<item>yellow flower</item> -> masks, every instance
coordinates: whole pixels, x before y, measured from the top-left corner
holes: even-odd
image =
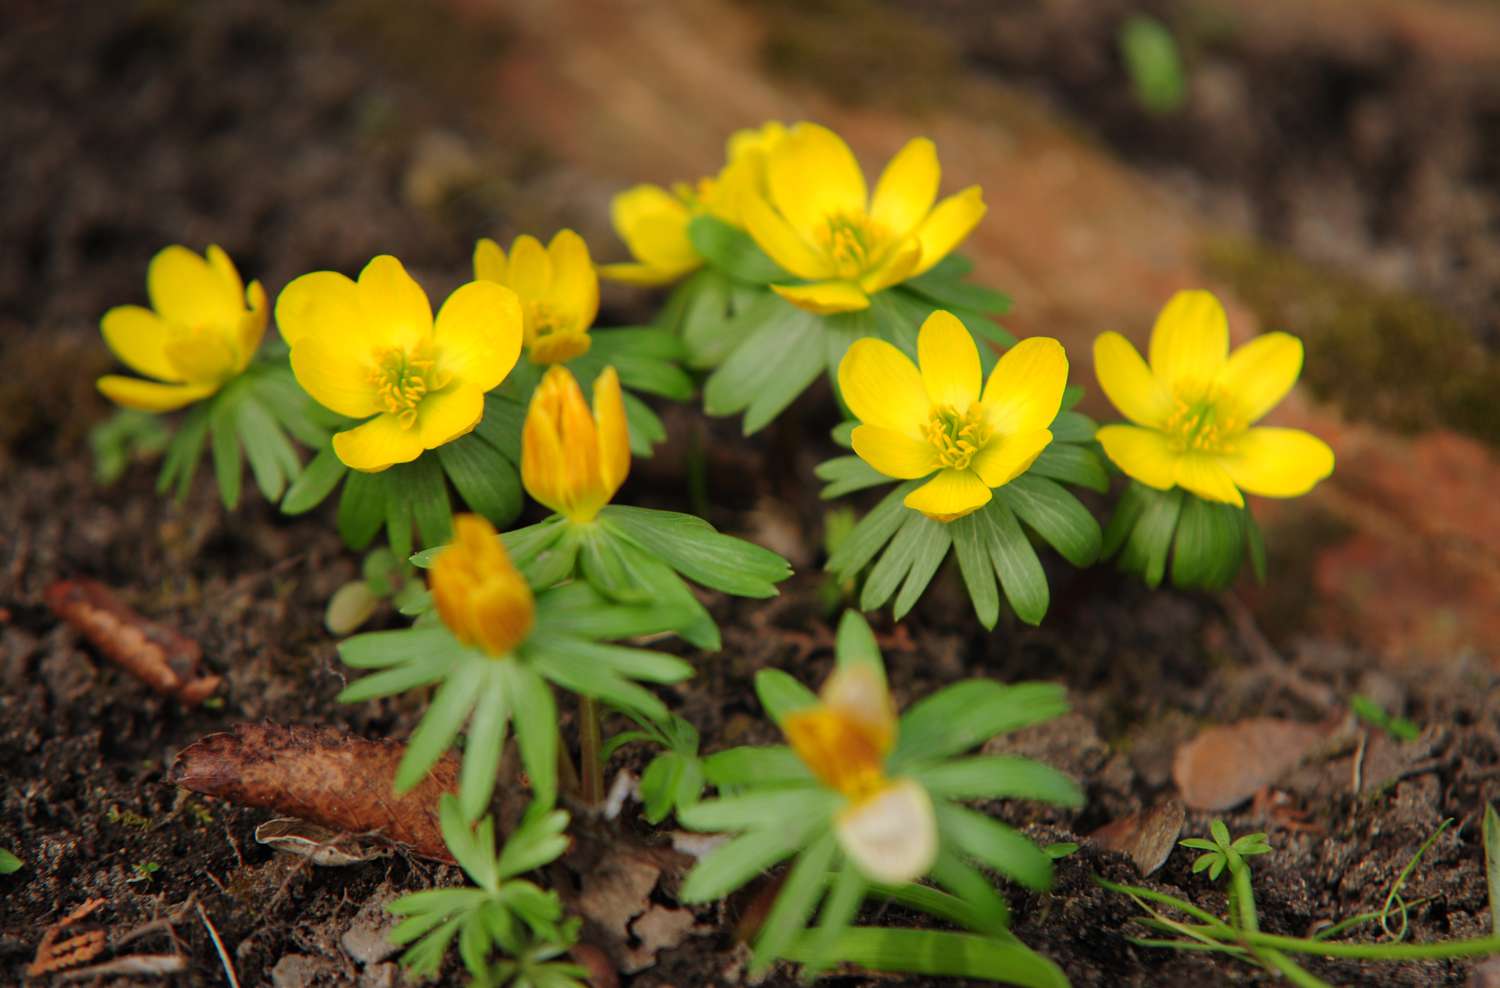
[[[703,260],[689,238],[688,227],[694,217],[709,214],[737,227],[743,227],[743,204],[748,195],[765,193],[765,169],[768,152],[787,134],[785,126],[773,120],[758,128],[736,131],[727,142],[726,163],[716,177],[699,179],[696,183],[675,183],[670,191],[654,184],[639,184],[616,195],[610,205],[613,227],[637,261],[600,266],[600,274],[612,280],[648,286],[667,284],[702,266]]]
[[[870,878],[894,884],[914,880],[927,872],[935,860],[938,844],[935,818],[930,796],[915,780],[887,778],[883,765],[896,740],[897,720],[885,683],[877,673],[864,666],[841,666],[825,683],[816,706],[791,713],[783,721],[783,732],[794,751],[818,779],[847,798],[848,803],[835,818],[835,834],[845,851]]]
[[[594,382],[592,414],[574,377],[564,366],[552,366],[534,392],[524,424],[521,471],[523,485],[534,500],[578,523],[590,523],[624,482],[630,466],[629,435],[618,377],[613,367],[606,367]]]
[[[369,421],[333,436],[333,447],[341,462],[352,468],[372,473],[405,462],[470,432],[482,418],[484,394],[504,379],[518,359],[522,335],[521,305],[511,290],[488,282],[471,282],[455,290],[434,319],[427,296],[395,257],[383,255],[371,260],[356,282],[331,270],[299,276],[280,293],[275,311],[278,325],[291,350],[291,365],[298,382],[317,401],[338,414]]]
[[[436,556],[430,570],[429,583],[436,611],[447,627],[463,643],[478,647],[495,657],[503,657],[528,636],[534,622],[535,611],[533,594],[523,575],[514,566],[493,526],[478,515],[462,514],[454,517],[454,541]]]
[[[246,289],[230,258],[218,246],[210,245],[203,257],[175,244],[157,253],[148,267],[147,286],[152,308],[130,305],[109,309],[100,323],[106,344],[124,364],[155,381],[117,375],[102,376],[96,384],[103,394],[121,406],[153,412],[171,411],[211,395],[247,367],[262,339],[268,316],[267,294],[257,280]]]
[[[496,242],[486,237],[477,242],[473,259],[476,280],[497,283],[512,289],[520,299],[524,314],[524,341],[530,361],[539,364],[563,363],[587,352],[591,343],[588,331],[597,313],[599,301],[598,277],[583,238],[567,228],[556,233],[545,249],[536,238],[526,234],[515,238],[508,258]]]
[[[920,369],[897,348],[881,339],[863,338],[852,345],[839,366],[839,388],[852,413],[862,422],[852,434],[854,452],[880,473],[903,480],[937,475],[905,497],[905,505],[939,521],[950,521],[979,509],[992,499],[992,491],[1025,472],[1053,438],[1048,428],[1059,409],[1069,367],[1062,345],[1052,338],[1036,337],[1023,340],[1003,354],[981,391],[982,372],[978,350],[968,330],[947,311],[935,311],[923,323],[917,340]]]
[[[1150,338],[1149,367],[1129,341],[1116,332],[1105,332],[1094,342],[1095,369],[1101,387],[1119,411],[1133,423],[1100,427],[1097,437],[1110,459],[1132,478],[1161,491],[1178,486],[1207,500],[1243,505],[1242,491],[1275,498],[1302,495],[1333,471],[1333,451],[1319,438],[1297,429],[1253,427],[1292,387],[1301,369],[1304,351],[1298,338],[1279,332],[1262,335],[1229,354],[1227,319],[1218,299],[1206,291],[1177,292],[1158,316]]]
[[[870,295],[929,270],[954,249],[977,224],[986,211],[979,186],[972,186],[935,204],[941,173],[934,145],[928,138],[913,138],[890,161],[869,198],[864,175],[848,146],[838,135],[823,127],[805,122],[798,125],[766,155],[766,194],[748,196],[744,204],[745,227],[761,248],[782,267],[810,284],[772,286],[776,291],[800,307],[824,314],[868,308]]]

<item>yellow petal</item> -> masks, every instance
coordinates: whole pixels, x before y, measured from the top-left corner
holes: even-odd
[[[170,334],[169,328],[157,314],[141,306],[129,305],[111,308],[101,320],[101,333],[108,347],[121,361],[133,370],[159,380],[169,382],[181,382],[182,376],[166,356],[164,346]]]
[[[617,282],[645,287],[654,287],[668,284],[677,280],[683,275],[699,266],[700,261],[694,261],[692,265],[684,267],[661,268],[642,263],[628,262],[611,263],[597,266],[600,277]]]
[[[382,255],[371,260],[362,271],[357,282],[357,290],[364,323],[362,335],[376,345],[409,348],[430,336],[433,326],[432,311],[426,294],[395,257]]]
[[[617,372],[613,366],[607,366],[594,382],[592,403],[598,438],[599,450],[600,477],[606,501],[613,497],[628,475],[631,459],[628,428],[622,392]]]
[[[524,233],[513,242],[509,257],[509,284],[524,303],[532,303],[547,298],[553,277],[552,263],[546,250],[536,238]]]
[[[1158,490],[1168,490],[1175,485],[1175,462],[1179,455],[1172,450],[1165,436],[1157,431],[1130,425],[1106,425],[1098,429],[1096,438],[1112,461],[1128,476]]]
[[[484,409],[483,391],[475,385],[464,383],[425,397],[418,406],[417,430],[421,447],[425,449],[433,449],[471,432],[481,420]]]
[[[996,430],[1004,434],[1033,432],[1046,429],[1057,416],[1067,380],[1068,363],[1065,351],[1056,339],[1045,337],[1030,337],[1019,342],[1003,354],[992,371],[983,393],[982,401],[988,412],[989,420]]]
[[[811,280],[818,280],[832,277],[835,273],[831,260],[817,250],[760,196],[746,196],[743,202],[743,212],[747,231],[758,246],[782,268],[799,277]]]
[[[236,338],[208,331],[187,335],[170,336],[163,346],[163,352],[186,382],[217,386],[240,369],[240,355]]]
[[[475,281],[460,287],[447,299],[439,312],[434,326],[433,335],[443,370],[484,392],[498,386],[513,368],[519,356],[522,339],[522,310],[515,291],[490,281]]]
[[[245,287],[240,275],[229,256],[217,245],[211,244],[206,248],[205,257],[209,265],[224,283],[232,294],[238,298],[244,295]]]
[[[931,800],[925,789],[914,780],[902,779],[891,783],[878,793],[852,805],[840,812],[835,819],[835,833],[841,847],[861,872],[869,879],[893,885],[905,884],[926,875],[935,862],[938,850],[937,826]]]
[[[887,252],[883,261],[875,268],[860,277],[860,287],[868,294],[874,294],[911,277],[921,263],[921,244],[915,237],[910,237]]]
[[[319,271],[302,275],[286,286],[277,298],[275,318],[282,337],[288,345],[294,347],[302,338],[313,335],[326,335],[352,341],[364,338],[366,320],[360,305],[358,289],[354,281],[342,274],[330,271]]]
[[[424,450],[417,428],[404,428],[393,414],[381,414],[357,427],[334,434],[332,441],[333,449],[341,461],[348,467],[366,472],[380,472],[396,464],[415,460]]]
[[[611,202],[611,217],[614,228],[633,256],[653,270],[690,270],[702,263],[687,234],[691,213],[681,200],[659,186],[644,184],[635,186],[616,195]]]
[[[925,389],[931,403],[936,406],[949,405],[961,415],[981,396],[982,372],[978,349],[966,327],[953,314],[939,309],[930,314],[920,328],[918,340],[918,361]]]
[[[98,390],[106,397],[122,407],[157,413],[172,411],[202,399],[217,391],[217,385],[179,384],[166,384],[118,375],[107,375],[97,379]]]
[[[1208,291],[1194,290],[1177,292],[1158,316],[1152,332],[1149,348],[1150,366],[1157,378],[1176,395],[1190,399],[1201,395],[1214,381],[1224,364],[1228,353],[1227,318],[1218,300]]]
[[[938,521],[950,521],[968,514],[982,507],[992,499],[992,492],[974,471],[945,468],[925,484],[908,494],[902,503]]]
[[[863,423],[897,431],[916,439],[924,439],[924,429],[931,415],[931,407],[918,369],[905,354],[887,341],[866,337],[853,342],[840,362],[838,377],[840,393],[854,415]]]
[[[531,363],[541,365],[560,363],[565,363],[588,352],[591,347],[592,340],[586,331],[555,331],[532,341],[528,349],[528,356]]]
[[[1234,441],[1232,454],[1222,458],[1221,463],[1235,483],[1249,493],[1272,497],[1293,497],[1306,493],[1318,482],[1330,475],[1334,467],[1334,453],[1326,443],[1311,434],[1295,429],[1260,427],[1251,429]]]
[[[507,264],[504,252],[492,238],[480,238],[476,243],[473,256],[474,279],[506,284]]]
[[[1107,332],[1100,335],[1094,342],[1094,362],[1096,375],[1102,389],[1118,411],[1135,424],[1150,427],[1160,427],[1167,419],[1173,408],[1172,395],[1154,375],[1134,346],[1118,332]]]
[[[1248,424],[1257,420],[1277,405],[1295,383],[1303,364],[1303,346],[1299,339],[1286,333],[1274,332],[1257,337],[1238,348],[1230,355],[1219,376],[1218,385],[1226,399],[1232,402],[1242,421]]]
[[[854,428],[852,436],[853,450],[869,465],[884,475],[900,479],[912,479],[927,476],[941,465],[935,447],[929,441],[914,438],[905,433],[878,426],[865,424]]]
[[[978,452],[970,463],[970,467],[988,488],[998,488],[1024,473],[1050,443],[1053,437],[1049,430],[1042,430],[995,437]]]
[[[939,202],[917,229],[916,235],[921,246],[921,256],[913,275],[918,275],[930,269],[956,248],[975,228],[987,210],[980,187],[972,186]]]
[[[367,362],[368,354],[353,351],[342,341],[332,335],[310,335],[301,339],[291,350],[290,361],[295,377],[304,390],[323,406],[335,412],[354,418],[363,418],[382,410],[372,380],[372,368]]]
[[[928,138],[914,138],[906,144],[888,164],[877,183],[871,206],[871,219],[886,230],[891,237],[901,238],[913,231],[927,216],[935,202],[940,180],[940,168],[934,144]]]
[[[857,725],[882,759],[888,753],[895,743],[898,720],[885,680],[874,668],[865,664],[846,664],[837,667],[819,690],[819,699],[824,706]]]
[[[241,352],[240,370],[247,365],[260,346],[263,339],[270,311],[268,297],[265,289],[258,279],[250,283],[245,293],[246,301],[249,311],[241,315],[239,325],[239,344]]]
[[[800,308],[819,314],[829,314],[861,310],[869,307],[870,300],[857,285],[846,281],[824,281],[801,285],[771,285],[772,289],[779,295]]]
[[[867,207],[867,189],[862,171],[849,147],[837,134],[819,125],[804,122],[796,125],[774,148],[767,160],[767,185],[770,198],[782,216],[805,240],[815,243],[827,228],[829,219],[838,216],[863,216]]]
[[[1189,452],[1177,457],[1174,463],[1174,479],[1177,485],[1202,498],[1209,500],[1243,506],[1243,497],[1218,456],[1205,453]]]
[[[559,414],[544,407],[540,386],[534,395],[523,425],[521,475],[524,488],[533,500],[558,513],[565,513],[569,502],[570,488],[567,457],[559,430]]]
[[[553,279],[549,294],[555,310],[577,330],[586,329],[593,324],[599,306],[599,290],[598,279],[585,240],[572,230],[564,229],[555,234],[547,248],[552,263]]]
[[[172,245],[157,253],[148,266],[147,285],[153,308],[167,321],[187,328],[236,326],[239,315],[243,308],[243,290],[237,275],[230,282],[204,258],[179,245]]]

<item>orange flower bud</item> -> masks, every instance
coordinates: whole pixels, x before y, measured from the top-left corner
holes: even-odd
[[[442,620],[460,641],[480,648],[495,657],[504,657],[531,632],[535,614],[534,599],[528,583],[511,561],[494,527],[478,515],[457,515],[454,520],[454,542],[437,556],[431,568],[429,582],[435,606]]]
[[[524,425],[521,472],[524,487],[535,500],[577,523],[591,522],[624,482],[630,465],[629,435],[618,377],[613,367],[606,368],[595,381],[592,413],[575,378],[563,365],[552,365],[534,393]]]

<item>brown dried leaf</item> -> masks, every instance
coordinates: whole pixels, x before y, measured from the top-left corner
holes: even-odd
[[[1142,877],[1152,874],[1164,864],[1174,847],[1185,820],[1185,807],[1181,800],[1171,799],[1146,809],[1140,810],[1106,824],[1089,835],[1089,839],[1103,848],[1123,853],[1131,858]]]
[[[1296,766],[1328,734],[1325,727],[1274,718],[1251,718],[1231,724],[1207,728],[1178,749],[1174,758],[1172,774],[1187,806],[1197,810],[1224,810],[1242,802],[1262,787],[1273,783]]]
[[[370,741],[330,729],[270,724],[243,724],[228,732],[209,735],[182,750],[172,767],[169,779],[179,786],[246,806],[266,808],[346,833],[376,835],[406,847],[419,856],[452,864],[441,834],[438,817],[438,800],[443,793],[456,791],[459,760],[452,752],[444,756],[418,785],[400,797],[393,792],[392,782],[406,745],[391,741]]]

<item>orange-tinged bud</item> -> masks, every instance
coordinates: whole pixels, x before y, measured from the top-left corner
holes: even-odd
[[[613,367],[607,367],[595,381],[592,413],[574,376],[562,365],[551,366],[533,395],[524,425],[521,473],[524,486],[534,500],[578,523],[591,522],[624,482],[630,465],[629,435],[618,377]]]
[[[797,755],[821,781],[857,802],[874,795],[888,786],[883,763],[894,742],[896,721],[884,683],[871,671],[862,667],[849,667],[836,671],[822,688],[819,705],[787,716],[782,729]]]
[[[460,641],[480,648],[498,658],[506,655],[530,633],[534,620],[534,597],[525,579],[512,562],[492,524],[480,516],[467,514],[454,517],[454,542],[437,556],[431,567],[429,583],[435,605],[441,619]]]

